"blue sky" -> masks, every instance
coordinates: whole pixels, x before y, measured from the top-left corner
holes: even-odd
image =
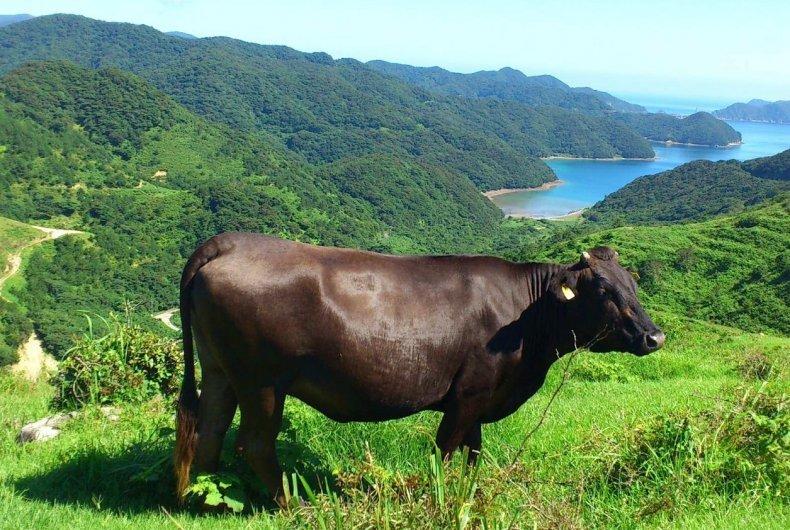
[[[105,20],[144,23],[162,30],[178,30],[201,36],[224,35],[264,44],[283,44],[305,51],[325,51],[336,57],[352,57],[362,60],[381,59],[423,66],[438,65],[454,71],[467,72],[511,66],[531,75],[549,73],[573,85],[588,85],[620,95],[645,94],[702,101],[728,102],[753,98],[790,99],[790,1],[680,1],[642,2],[638,0],[559,1],[371,0],[339,0],[328,2],[301,0],[260,1],[210,0],[2,0],[0,14],[25,13],[40,15],[58,12],[76,13]]]

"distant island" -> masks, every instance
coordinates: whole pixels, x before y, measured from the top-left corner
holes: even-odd
[[[649,140],[671,144],[698,145],[705,146],[726,147],[740,144],[742,140],[741,134],[725,122],[706,112],[698,112],[684,118],[679,118],[666,114],[640,114],[618,113],[615,119],[632,128]]]
[[[774,101],[774,102],[758,99],[753,99],[746,103],[736,103],[719,110],[712,112],[716,117],[727,120],[785,124],[790,124],[790,100]]]
[[[0,15],[0,27],[6,26],[12,24],[34,18],[32,15],[26,14],[16,14],[12,15]]]

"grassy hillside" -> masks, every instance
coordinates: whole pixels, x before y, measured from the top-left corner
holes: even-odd
[[[739,431],[770,445],[778,442],[769,425],[787,425],[778,394],[786,390],[788,340],[690,321],[656,312],[657,321],[668,331],[667,348],[648,357],[583,354],[570,363],[570,377],[549,409],[547,420],[527,442],[525,451],[515,468],[509,465],[525,433],[537,423],[562,377],[563,364],[555,366],[541,392],[510,419],[484,427],[484,458],[470,490],[460,489],[460,457],[446,468],[447,479],[430,471],[431,439],[439,418],[433,412],[383,424],[335,423],[296,401],[286,403],[286,427],[277,444],[287,470],[300,472],[313,489],[329,491],[310,501],[305,504],[283,511],[269,511],[254,492],[258,486],[231,448],[238,424],[233,425],[223,458],[223,471],[242,477],[245,493],[235,494],[247,504],[248,514],[219,516],[178,510],[172,501],[169,457],[172,447],[172,410],[166,402],[156,399],[141,405],[121,404],[120,421],[110,422],[94,407],[67,425],[59,439],[22,448],[13,440],[21,423],[45,416],[53,389],[44,383],[32,386],[0,373],[0,527],[89,529],[180,526],[188,528],[315,528],[322,517],[330,527],[427,526],[453,528],[468,518],[473,528],[485,520],[488,528],[520,527],[693,528],[785,528],[789,520],[787,483],[771,479],[788,447],[766,450],[739,440]],[[767,383],[751,375],[755,358],[770,368]]]
[[[684,164],[671,170],[638,178],[605,198],[584,213],[588,219],[605,223],[632,223],[645,224],[675,222],[704,219],[711,216],[737,212],[790,189],[790,149],[774,156],[756,159],[741,163],[734,161],[713,162],[700,160]]]
[[[7,271],[8,260],[10,256],[19,252],[19,250],[28,245],[42,236],[41,231],[28,225],[9,219],[0,217],[0,279],[4,278]]]
[[[543,258],[566,260],[577,258],[579,250],[600,244],[610,245],[619,251],[621,262],[638,273],[642,296],[647,306],[654,309],[727,324],[749,331],[790,334],[790,311],[786,294],[790,286],[790,263],[787,252],[790,247],[790,199],[783,197],[739,214],[697,223],[660,226],[628,226],[595,232],[581,237],[572,237],[544,253]]]
[[[622,227],[568,240],[542,256],[565,261],[578,259],[579,250],[602,242],[619,248],[622,262],[639,270],[643,299],[657,323],[667,332],[667,347],[643,359],[625,354],[578,354],[556,364],[541,391],[512,417],[484,428],[484,456],[475,476],[466,474],[460,456],[439,471],[429,458],[439,415],[432,413],[380,424],[337,424],[293,399],[286,404],[285,428],[277,444],[286,470],[300,474],[315,496],[297,478],[300,500],[287,510],[277,511],[265,503],[258,483],[232,449],[238,423],[232,427],[223,457],[224,480],[239,481],[232,495],[246,506],[241,515],[214,515],[178,509],[171,494],[172,410],[170,398],[120,402],[120,420],[109,420],[92,404],[53,441],[22,447],[14,441],[21,424],[48,415],[55,388],[44,382],[32,385],[0,372],[0,527],[85,529],[178,526],[193,528],[313,528],[321,525],[346,527],[423,526],[446,528],[468,527],[721,528],[785,528],[790,521],[787,430],[788,356],[790,340],[773,334],[787,331],[785,300],[788,276],[782,254],[788,243],[788,204],[777,201],[740,215],[680,226]],[[29,283],[56,276],[57,269],[39,261],[28,268]],[[104,357],[114,356],[119,337],[86,343]],[[512,462],[526,433],[543,420],[514,466]],[[693,320],[681,314],[739,324],[739,329]],[[96,261],[87,245],[80,249],[83,261]],[[549,230],[547,223],[530,223],[535,232]]]
[[[335,60],[323,53],[309,54],[278,46],[263,46],[226,38],[184,39],[163,34],[149,27],[102,22],[76,16],[56,15],[41,17],[0,29],[0,63],[6,71],[32,60],[66,59],[88,67],[113,66],[134,72],[203,117],[244,130],[266,130],[276,135],[287,147],[313,162],[332,162],[346,157],[378,153],[417,157],[426,162],[441,164],[473,180],[482,189],[494,189],[510,185],[521,187],[539,184],[553,178],[550,168],[533,157],[554,154],[603,157],[617,156],[652,157],[651,146],[630,129],[602,118],[588,117],[558,108],[548,111],[510,102],[479,101],[438,95],[418,88],[349,59]],[[559,145],[546,141],[559,138]]]

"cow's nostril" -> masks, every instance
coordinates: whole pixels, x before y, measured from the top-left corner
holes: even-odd
[[[662,331],[658,330],[656,331],[645,335],[645,344],[649,350],[653,351],[661,348],[665,341],[665,335]]]

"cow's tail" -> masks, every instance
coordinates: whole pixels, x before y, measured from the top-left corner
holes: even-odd
[[[196,385],[194,351],[191,323],[191,290],[193,278],[202,267],[218,255],[219,249],[215,239],[211,239],[200,247],[191,257],[184,269],[180,285],[180,314],[182,330],[184,357],[184,369],[183,380],[177,406],[176,429],[176,441],[174,453],[174,468],[176,483],[176,490],[179,500],[183,502],[190,479],[190,469],[195,453],[197,442],[198,414],[199,398]]]

